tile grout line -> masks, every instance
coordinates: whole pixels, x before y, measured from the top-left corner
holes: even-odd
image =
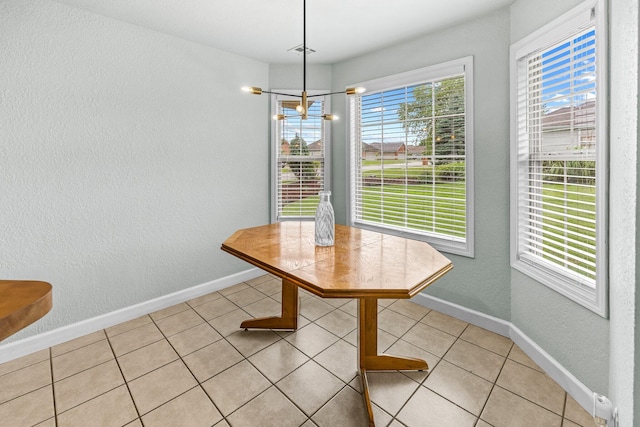
[[[295,349],[305,355],[308,359],[308,360],[275,382],[266,376],[249,358],[243,355],[244,359],[272,385],[267,390],[273,386],[279,392],[306,417],[305,423],[309,421],[313,422],[312,416],[316,414],[330,402],[334,398],[347,387],[355,391],[356,393],[361,394],[356,391],[348,383],[344,381],[315,360],[315,357],[339,341],[343,341],[343,337],[338,336],[332,332],[315,323],[319,319],[339,309],[339,307],[332,306],[332,310],[315,320],[306,319],[310,322],[300,329],[303,329],[311,324],[313,324],[325,331],[338,338],[338,340],[327,347],[323,349],[314,356],[309,356],[302,350],[298,348],[287,340],[285,337],[278,334],[279,338],[280,339],[259,350],[251,355],[252,356],[272,346],[281,341],[285,341]],[[328,399],[315,411],[308,416],[305,411],[294,402],[290,398],[287,394],[280,389],[277,384],[285,378],[292,374],[311,361],[319,365],[323,369],[330,373],[334,377],[338,379],[344,385]],[[266,389],[237,408],[229,414],[229,416],[236,412],[256,399],[266,391]],[[232,347],[237,350],[235,346],[227,340]],[[271,298],[273,300],[281,304],[281,302]],[[299,316],[304,317],[302,314],[298,313]],[[301,306],[302,301],[298,302]],[[306,298],[307,299],[314,297],[313,296]],[[299,331],[297,329],[292,333]],[[239,308],[244,311],[243,307]],[[345,341],[347,344],[352,345],[346,341]],[[248,285],[254,289],[252,285]],[[290,334],[285,336],[289,336],[292,334]],[[232,365],[236,366],[237,364]]]
[[[49,356],[49,361],[51,373],[51,387],[53,406],[54,416],[54,420],[56,427],[58,424],[58,415],[55,390],[55,385],[53,369],[53,360],[52,349],[50,346],[48,350]]]
[[[14,373],[20,370],[28,368],[40,363],[49,362],[51,382],[51,388],[54,416],[46,419],[55,418],[56,425],[57,423],[58,413],[55,392],[55,383],[71,378],[76,375],[87,371],[110,361],[105,361],[96,365],[67,376],[56,381],[54,375],[53,361],[56,357],[61,356],[94,344],[103,340],[99,340],[94,342],[86,344],[77,348],[53,357],[53,347],[46,348],[48,355],[47,359],[32,363],[23,367],[7,373],[8,374]],[[40,390],[48,386],[49,384],[46,385],[17,396],[0,404],[4,404],[33,392]],[[86,401],[65,410],[65,412],[77,406],[78,406],[106,393],[106,391]],[[113,389],[107,390],[107,392],[113,390]]]
[[[222,418],[217,424],[222,420],[226,421],[226,417],[220,409],[206,391],[202,385],[202,383],[209,380],[210,378],[200,382],[192,370],[186,362],[181,354],[177,350],[168,338],[168,337],[157,324],[154,319],[150,316],[152,321],[158,329],[164,338],[171,347],[178,357],[177,361],[180,360],[189,372],[196,382],[197,386],[193,387],[177,396],[174,396],[173,398],[148,412],[149,413],[181,396],[189,391],[199,387],[211,402]],[[206,324],[213,329],[221,336],[221,338],[228,342],[225,337],[216,330],[213,326],[209,324],[207,320],[186,301],[187,306],[197,315],[204,321],[204,324]],[[211,343],[198,350],[195,350],[189,354],[194,353],[212,344]],[[238,362],[229,367],[224,370],[225,371],[236,365],[241,362]],[[227,298],[220,294],[220,298]],[[173,334],[176,335],[184,331]],[[226,299],[230,302],[235,305],[233,302]],[[219,339],[213,343],[220,341]],[[201,325],[201,324],[194,326],[195,327]],[[155,370],[162,368],[160,367]],[[192,329],[189,328],[185,330]],[[163,367],[167,365],[166,363]],[[217,299],[213,301],[217,301]],[[232,346],[234,349],[236,348]]]
[[[8,399],[2,402],[0,402],[0,406],[4,405],[17,399],[25,396],[35,391],[37,391],[49,386],[49,385],[53,384],[53,377],[51,384],[46,384],[31,390],[22,393]],[[10,372],[12,374],[24,369],[26,369],[38,364],[48,362],[44,359],[38,362]],[[48,364],[51,364],[50,359]],[[53,374],[51,371],[51,377]]]
[[[218,331],[198,312],[187,302],[191,310],[192,310],[199,316],[203,319],[203,321],[216,331],[221,337],[221,339],[228,343],[230,346],[242,356],[242,360],[241,360],[234,364],[219,372],[213,376],[201,382],[197,379],[191,369],[188,365],[183,359],[183,358],[177,351],[166,335],[164,333],[158,326],[158,328],[165,338],[165,340],[169,343],[176,353],[180,359],[184,364],[187,368],[207,397],[222,416],[224,421],[227,421],[227,417],[231,415],[254,400],[266,391],[265,390],[255,396],[231,412],[227,415],[224,415],[220,409],[202,386],[203,383],[220,374],[236,366],[244,361],[248,363],[268,381],[272,385],[266,389],[268,390],[272,386],[285,396],[285,398],[301,411],[302,414],[306,416],[306,413],[300,408],[294,402],[290,400],[288,396],[279,389],[276,384],[264,375],[257,366],[256,366],[250,361],[248,356],[246,356],[239,351],[227,338],[227,336],[223,335]],[[263,350],[272,346],[281,341],[285,340],[283,336],[276,334],[278,337],[278,339],[272,343],[261,349],[252,354],[251,356],[258,353]],[[246,313],[246,312],[242,307],[230,300],[224,295],[220,294],[220,297],[225,299],[235,306],[240,310]],[[254,286],[247,284],[251,289],[254,289],[259,292],[263,295],[265,295],[265,298],[260,299],[271,298],[267,295],[252,287]],[[243,289],[233,293],[241,292],[246,289]],[[289,344],[293,346],[296,350],[301,351],[294,346],[290,343]],[[177,396],[168,401],[170,401],[180,396]],[[310,361],[306,361],[303,365],[309,362]],[[155,324],[155,321],[152,317],[152,320]],[[300,366],[294,370],[294,371],[300,368]],[[307,417],[307,420],[310,420],[310,417]],[[253,302],[248,304],[252,304],[258,301]],[[303,351],[302,353],[308,357]],[[217,301],[219,298],[213,301]],[[255,317],[247,313],[250,316]],[[310,357],[309,360],[313,360]],[[186,330],[191,329],[190,327]],[[198,351],[197,349],[193,352]],[[241,283],[246,283],[245,281]],[[223,315],[217,317],[225,316]],[[221,341],[218,340],[214,342]],[[166,401],[163,405],[167,403]]]
[[[403,315],[391,309],[387,306],[377,313],[378,321],[378,329],[376,332],[376,340],[379,345],[379,331],[382,330],[395,338],[392,344],[387,347],[383,352],[387,350],[401,340],[403,336],[405,336],[412,328],[416,326],[418,322],[413,319]],[[380,314],[388,310],[414,321],[413,325],[399,337],[395,335],[390,332],[385,330],[380,327],[379,318]],[[390,304],[391,305],[394,303]]]
[[[562,424],[564,424],[564,419],[568,419],[566,416],[567,403],[568,399],[568,393],[565,391],[562,413]]]
[[[461,406],[436,392],[436,391],[429,388],[429,390],[435,393],[449,401],[462,409],[476,417],[476,424],[478,424],[481,419],[481,416],[485,408],[491,394],[496,385],[498,379],[508,359],[508,355],[510,351],[514,344],[512,343],[511,347],[507,353],[507,356],[499,355],[505,358],[495,380],[491,382],[492,385],[490,390],[484,403],[477,416]],[[460,340],[464,341],[470,344],[476,345],[480,348],[490,351],[495,354],[498,354],[486,348],[470,342],[462,338],[464,331],[466,331],[471,324],[468,324],[454,343]],[[446,362],[450,363],[455,366],[478,377],[484,379],[486,382],[486,379],[479,376],[459,366],[454,363],[447,360]],[[443,359],[449,351],[453,345],[452,345],[442,358]],[[481,421],[487,422],[483,420]]]
[[[488,422],[484,420],[479,417],[478,417],[475,424],[474,423],[474,427],[477,427],[480,422],[482,422],[490,426],[490,427],[494,427],[493,424],[491,424]]]
[[[91,401],[112,391],[125,384],[121,384],[116,386],[98,394],[95,396],[83,402],[78,403],[58,413],[56,408],[56,417],[69,411],[75,408]],[[73,377],[76,375],[80,374],[92,369],[111,362],[111,359],[100,363],[90,368],[84,370],[77,373],[64,378],[55,382],[59,382],[64,381]]]
[[[418,391],[420,387],[424,387],[428,390],[434,393],[444,399],[460,408],[466,412],[470,414],[479,419],[479,416],[477,416],[466,409],[461,407],[460,405],[441,395],[435,391],[430,389],[424,384],[432,373],[432,370],[436,368],[455,344],[455,343],[460,339],[458,336],[443,354],[439,359],[435,366],[428,370],[427,376],[420,382],[418,386],[414,391],[401,406],[395,415],[392,416],[394,420],[406,406],[408,403]],[[466,330],[469,325],[469,323],[463,330],[460,335]],[[423,350],[429,352],[427,350]],[[464,368],[458,367],[462,369]]]
[[[57,382],[59,382],[70,378],[74,376],[85,372],[96,367],[104,364],[110,361],[111,359],[99,363],[93,366],[81,370],[74,373],[58,379]],[[110,347],[110,342],[106,338],[86,345],[65,353],[56,356],[52,356],[51,359],[53,364],[53,359],[66,355],[74,351],[80,350],[82,349],[98,343],[102,341],[107,341]],[[113,353],[113,349],[111,349],[113,354],[115,359],[115,354]],[[127,354],[129,353],[124,353]]]
[[[58,414],[57,408],[55,413],[56,419],[56,423],[59,414],[65,413],[77,407],[87,403],[112,391],[122,386],[123,385],[127,385],[128,392],[136,409],[138,416],[136,419],[140,418],[138,410],[132,395],[128,387],[128,384],[121,369],[118,361],[112,348],[110,343],[107,338],[107,344],[108,342],[111,351],[114,356],[114,358],[100,363],[96,365],[73,374],[59,380],[57,382],[63,381],[71,378],[79,374],[83,373],[100,366],[108,363],[113,360],[117,365],[123,380],[123,384],[118,385],[94,396],[86,401],[82,402],[70,407],[59,413]],[[95,343],[92,343],[85,346],[77,348],[80,349]],[[53,363],[53,357],[51,357],[51,363]],[[128,421],[130,422],[136,421],[134,420]],[[53,380],[52,384],[56,382]],[[68,352],[63,354],[70,353]],[[55,393],[54,398],[55,400]],[[53,371],[52,374],[53,377]]]
[[[427,313],[418,320],[413,319],[398,312],[390,308],[389,308],[393,303],[386,306],[382,306],[382,310],[377,312],[378,317],[383,311],[389,310],[395,313],[406,317],[410,320],[414,321],[413,325],[404,333],[399,337],[396,336],[385,330],[380,328],[379,323],[377,334],[382,330],[397,339],[390,345],[384,350],[386,351],[398,342],[414,327],[429,313]],[[426,377],[421,382],[417,382],[418,386],[414,391],[401,406],[395,415],[390,413],[382,408],[376,404],[379,409],[386,413],[391,417],[392,421],[396,419],[396,417],[401,411],[407,403],[413,396],[417,391],[426,379]],[[410,380],[414,381],[412,378],[408,377]],[[362,396],[362,391],[358,393]],[[371,403],[375,404],[372,399]],[[401,373],[403,371],[395,371]],[[428,377],[430,373],[426,376]]]
[[[421,348],[415,345],[410,342],[403,339],[413,328],[422,322],[421,321],[433,310],[428,310],[430,311],[425,314],[418,320],[404,333],[399,337],[388,347],[383,351],[386,351],[401,340],[404,342],[430,354],[431,354],[439,359],[433,367],[429,367],[427,370],[428,373],[426,377],[420,381],[416,381],[419,386],[410,396],[400,408],[395,415],[390,414],[393,420],[397,416],[404,407],[408,401],[417,391],[424,383],[430,375],[432,370],[438,365],[444,356],[440,357],[427,350]],[[413,371],[398,371],[410,379],[414,381],[414,379],[403,373],[406,372],[415,372]],[[397,314],[399,314],[412,320],[415,320],[406,316],[401,313],[397,312],[390,308],[387,308]],[[425,325],[430,327],[432,326],[422,323]],[[378,327],[379,331],[381,329],[379,325]],[[433,329],[439,330],[437,327]],[[422,372],[420,371],[414,371],[417,372]],[[389,305],[390,307],[393,303]],[[390,334],[387,330],[386,332]],[[391,335],[395,337],[392,333]]]
[[[561,418],[561,422],[565,417],[564,416],[557,413],[543,406],[538,403],[531,400],[523,396],[522,396],[515,392],[505,388],[501,386],[496,383],[495,386],[528,402],[548,412]],[[573,420],[569,419],[568,420],[573,422]],[[565,390],[565,395],[567,394]],[[565,398],[566,400],[566,395]]]
[[[395,299],[397,300],[393,302],[385,306],[386,305],[381,305],[381,309],[382,310],[378,311],[378,316],[379,314],[388,310],[394,313],[402,316],[413,322],[413,323],[409,329],[399,337],[385,330],[378,327],[378,330],[381,330],[395,338],[395,339],[392,344],[387,347],[387,350],[396,343],[401,340],[403,336],[405,336],[408,332],[425,318],[432,310],[431,310],[423,315],[418,319],[417,320],[415,319],[398,312],[389,307],[399,300]],[[323,315],[317,319],[313,321],[309,320],[310,324],[312,323],[324,330],[339,338],[339,341],[344,341],[348,344],[350,345],[352,344],[345,340],[346,335],[350,334],[352,331],[346,334],[345,337],[341,337],[337,336],[336,334],[329,330],[315,323],[318,320],[330,314],[339,309],[349,303],[346,303],[339,307],[334,307],[333,305],[333,309],[329,312]],[[331,399],[332,399],[343,390],[344,390],[345,387],[343,387],[335,394],[328,400],[317,410],[311,415],[315,415],[318,412],[325,406],[329,403]],[[420,382],[415,382],[419,385],[418,386],[414,392],[407,400],[398,411],[398,414],[404,406],[405,406],[408,401],[417,391],[426,379],[426,376],[425,379]],[[350,384],[351,383],[346,383],[346,387],[348,387],[357,393],[361,395],[363,394],[354,389]],[[388,414],[393,419],[391,420],[395,419],[395,416],[391,414],[377,405],[376,405],[379,409]],[[294,372],[302,366],[304,365],[304,364],[303,364],[287,375],[287,376]],[[333,344],[322,350],[319,354],[323,351],[335,344],[334,342]],[[310,360],[312,360],[316,363],[319,363],[314,360],[315,355],[314,357],[310,357]],[[351,314],[343,310],[339,310],[341,311],[351,316]],[[301,349],[298,349],[294,344],[294,348],[295,348],[302,352],[306,355]],[[448,334],[448,332],[442,331],[437,328],[433,328],[435,329]],[[408,377],[410,380],[416,381],[409,377]],[[459,337],[456,337],[455,343]],[[354,380],[357,376],[357,373],[354,378]],[[288,398],[284,392],[283,394]],[[276,384],[273,385],[277,388]],[[324,366],[320,365],[321,366],[325,369]],[[294,404],[295,406],[295,402],[291,402]],[[427,326],[432,326],[424,324]],[[305,325],[305,328],[307,326],[309,325]],[[305,362],[305,364],[308,363],[309,362]],[[397,371],[401,373],[403,372],[399,371]],[[340,381],[342,381],[339,377]],[[282,391],[278,388],[278,390]],[[431,352],[426,351],[429,353]],[[329,372],[332,374],[334,373]],[[464,411],[464,408],[460,408],[463,409]],[[314,297],[314,295],[311,296]],[[311,419],[311,417],[308,418]],[[357,321],[357,316],[356,319]]]
[[[495,381],[492,382],[491,390],[490,390],[484,403],[480,411],[479,410],[480,414],[477,419],[481,419],[481,417],[495,388],[495,387],[499,387],[497,384],[497,382],[508,359],[508,355],[513,347],[514,344],[512,343],[511,347],[505,358],[499,371],[496,377]]]
[[[262,391],[232,411],[227,415],[222,415],[226,422],[228,417],[232,415],[238,411],[243,407],[247,405],[256,399],[265,392],[272,387],[276,388],[276,389],[282,393],[275,383],[269,378],[256,366],[249,359],[249,357],[246,357],[236,349],[236,347],[223,336],[222,340],[223,339],[235,350],[243,356],[243,359],[229,367],[219,372],[205,381],[208,381],[213,378],[245,361],[259,373],[265,380],[269,382],[270,386],[266,389]],[[279,342],[284,340],[283,336],[279,336],[278,340],[277,340],[251,355],[252,356],[258,353],[263,350],[272,346]],[[283,393],[283,394],[291,403],[295,405],[295,403],[290,400],[287,395]],[[209,398],[213,403],[213,401],[206,391],[205,392]],[[305,415],[304,411],[300,411]],[[221,415],[223,413],[220,411]]]
[[[107,336],[107,342],[112,353],[121,375],[130,398],[134,406],[137,416],[137,420],[138,418],[142,424],[142,420],[141,416],[140,411],[131,391],[129,384],[120,365],[120,361],[119,361],[111,342],[110,338]],[[135,419],[128,422],[129,423],[135,421]],[[105,331],[105,335],[107,335],[106,330]]]
[[[281,394],[303,414],[307,417],[307,421],[313,421],[312,416],[316,414],[323,408],[338,394],[347,387],[349,387],[349,385],[343,382],[343,386],[327,400],[317,409],[313,413],[308,415],[298,404],[289,398],[289,396],[282,390],[278,387],[277,383],[272,383],[272,386],[278,390]],[[309,360],[284,377],[279,380],[278,382],[290,375],[297,370],[308,363],[314,359]],[[236,410],[236,411],[242,407],[249,403],[249,401]],[[257,396],[254,399],[264,392],[264,391]]]
[[[278,387],[277,387],[276,383],[297,370],[308,362],[313,359],[311,358],[299,366],[279,380],[274,382],[263,373],[249,358],[250,357],[272,346],[281,341],[285,341],[295,349],[299,351],[307,357],[307,355],[292,344],[286,341],[285,337],[275,332],[273,333],[278,336],[277,340],[263,348],[248,356],[244,356],[232,343],[228,341],[226,336],[222,336],[235,350],[243,356],[243,360],[233,365],[235,366],[243,361],[245,361],[259,373],[264,378],[271,384],[267,389],[262,391],[240,406],[228,414],[230,416],[232,415],[256,399],[270,388],[272,387],[277,390],[307,418],[304,422],[311,420],[311,417],[309,416]],[[214,377],[231,368],[230,367],[213,376]],[[281,304],[282,303],[272,298],[274,301]],[[238,307],[243,311],[246,312],[242,307]],[[302,316],[299,312],[297,316]],[[254,318],[256,317],[250,314],[248,314]],[[243,331],[240,327],[238,331]],[[229,335],[234,335],[237,331]],[[247,285],[254,289],[251,285]],[[224,416],[226,421],[227,416]]]
[[[50,355],[46,357],[48,358],[43,358],[43,359],[26,365],[6,372],[5,373],[0,375],[0,379],[5,376],[16,372],[20,370],[28,368],[40,363],[44,362],[51,357],[50,354],[49,348],[46,349],[40,350],[41,351],[47,350],[49,354]],[[11,360],[4,363],[8,363],[7,364],[12,362],[15,360]],[[23,357],[27,357],[30,355],[27,355]]]
[[[108,328],[103,330],[107,339],[114,338],[116,337],[135,330],[145,326],[149,324],[152,320],[149,314],[145,314],[134,319],[129,320],[116,325],[114,325]],[[129,329],[123,331],[110,336],[107,332],[107,329],[114,328],[112,327],[118,326],[131,321],[136,320],[145,317],[149,317],[150,321],[138,326],[133,327]],[[91,345],[89,344],[88,344],[84,346]],[[83,347],[78,347],[81,348]]]
[[[519,394],[502,386],[497,384],[498,379],[502,371],[502,367],[501,370],[495,382],[495,386],[496,386],[510,393],[551,413],[555,415],[560,416],[562,424],[565,418],[564,414],[566,409],[566,405],[568,397],[568,392],[560,387],[564,394],[562,414],[559,414],[526,397]],[[509,358],[507,354],[503,368],[507,361],[510,361],[518,365],[522,368],[530,369],[534,371],[542,374],[548,376],[545,372],[541,372],[517,361]],[[511,349],[517,344],[513,343],[509,353],[510,355]]]

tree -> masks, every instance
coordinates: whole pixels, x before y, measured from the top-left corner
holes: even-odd
[[[413,101],[399,104],[398,116],[406,132],[414,137],[414,142],[418,145],[425,146],[424,154],[428,156],[459,155],[464,155],[465,148],[464,141],[465,132],[464,109],[464,77],[460,76],[412,87]]]
[[[289,168],[300,181],[308,181],[316,178],[316,172],[314,162],[310,161],[289,161],[288,164]],[[296,136],[291,141],[289,145],[289,156],[307,156],[310,154],[307,143],[296,132]]]

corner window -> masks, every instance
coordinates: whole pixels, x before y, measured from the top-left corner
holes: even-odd
[[[330,188],[328,180],[329,174],[329,125],[321,117],[328,108],[328,97],[315,97],[308,102],[309,117],[305,121],[298,116],[295,109],[300,102],[300,98],[281,95],[272,95],[272,114],[282,114],[288,117],[282,120],[273,121],[272,148],[272,221],[314,219],[319,199],[318,192]]]
[[[512,171],[514,179],[512,199],[512,266],[517,269],[601,315],[606,316],[607,260],[606,235],[607,213],[607,140],[606,103],[604,6],[602,0],[578,7],[512,47]]]
[[[355,226],[427,241],[439,250],[473,257],[473,194],[472,57],[462,59],[358,84],[367,88],[367,92],[350,98],[349,119],[350,169],[350,223]]]

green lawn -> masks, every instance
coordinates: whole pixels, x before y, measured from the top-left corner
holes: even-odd
[[[362,207],[362,220],[402,227],[409,227],[417,230],[449,235],[465,238],[465,216],[466,206],[464,181],[455,183],[443,183],[435,185],[427,184],[405,186],[399,185],[372,186],[363,188]]]
[[[365,166],[379,166],[382,164],[386,165],[393,164],[403,164],[407,161],[402,159],[397,160],[393,160],[390,159],[386,160],[374,160],[362,160],[362,165]]]
[[[543,206],[552,213],[545,214],[542,240],[547,246],[547,254],[545,258],[559,265],[563,265],[572,270],[595,280],[595,190],[592,186],[554,184],[546,183],[543,192]],[[564,244],[571,248],[565,257],[564,250]],[[570,200],[565,204],[560,200],[565,198]]]
[[[369,186],[363,188],[361,211],[363,220],[392,226],[413,228],[417,230],[464,238],[466,233],[465,220],[466,203],[465,198],[465,182],[429,184]],[[546,247],[545,258],[559,265],[563,265],[586,276],[595,278],[595,196],[594,189],[588,186],[555,184],[546,183],[544,188],[542,203],[549,213],[544,216],[543,234],[540,239]],[[286,216],[313,216],[318,202],[318,195],[285,205],[283,213]],[[398,177],[397,173],[404,173],[403,169],[386,169],[385,178]],[[565,257],[563,249],[564,244],[572,248]],[[560,199],[571,199],[567,204],[561,204]],[[410,168],[409,173],[415,173]]]
[[[319,201],[319,196],[311,196],[296,202],[292,202],[287,204],[283,207],[282,216],[315,216],[315,212]]]
[[[377,222],[394,226],[410,227],[419,230],[445,234],[463,238],[465,234],[465,186],[462,182],[432,185],[413,185],[406,187],[402,185],[392,185],[365,187],[363,195],[363,220]],[[287,204],[283,210],[283,216],[314,215],[318,200],[317,195],[300,201]]]
[[[403,178],[407,177],[412,178],[418,178],[423,177],[428,173],[427,169],[419,168],[387,168],[380,170],[381,169],[367,170],[363,171],[362,175],[366,177],[374,176],[388,178]]]

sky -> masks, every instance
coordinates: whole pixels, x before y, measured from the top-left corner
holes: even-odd
[[[589,28],[578,35],[570,42],[563,43],[542,53],[541,62],[543,81],[542,102],[547,113],[572,104],[578,105],[589,100],[595,99],[596,94],[595,71],[595,28]]]

